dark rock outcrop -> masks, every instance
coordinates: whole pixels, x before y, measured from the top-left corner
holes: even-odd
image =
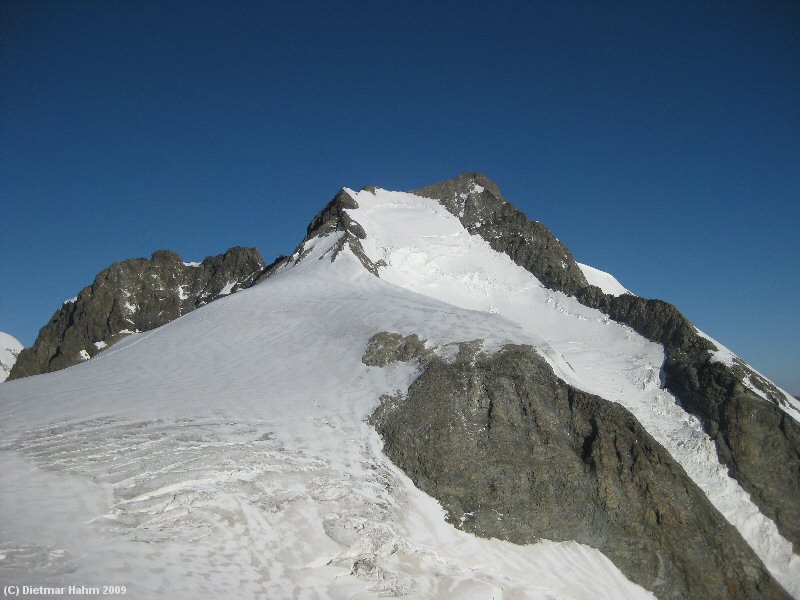
[[[384,441],[384,451],[420,488],[442,502],[453,524],[475,534],[528,544],[539,539],[575,540],[600,549],[632,580],[663,598],[787,598],[786,593],[771,577],[738,532],[723,518],[683,470],[624,407],[573,388],[556,378],[548,364],[529,346],[508,346],[493,356],[477,354],[474,345],[463,345],[454,363],[430,356],[424,358],[423,372],[409,389],[406,399],[386,398],[371,418]]]
[[[687,318],[672,305],[660,300],[647,299],[629,294],[618,296],[603,293],[597,286],[588,286],[573,295],[582,304],[599,310],[614,320],[629,326],[642,336],[662,344],[667,352],[683,352],[695,359],[707,357],[709,350],[715,349],[712,343],[698,335],[696,329]]]
[[[375,335],[369,340],[367,348],[362,358],[362,362],[368,366],[375,366],[382,367],[394,362],[404,362],[419,358],[426,358],[431,355],[431,351],[425,348],[425,344],[415,333],[405,337],[395,333],[382,332]]]
[[[337,194],[312,220],[307,229],[307,235],[295,252],[295,260],[302,260],[307,252],[305,248],[308,242],[314,238],[338,231],[343,233],[331,253],[331,261],[334,261],[343,248],[347,246],[359,260],[368,271],[377,276],[380,265],[372,262],[366,255],[360,240],[365,238],[366,234],[361,225],[352,219],[346,211],[348,209],[355,209],[359,206],[346,189],[341,189]]]
[[[495,251],[506,253],[513,261],[533,274],[545,285],[551,289],[571,294],[588,285],[584,275],[575,261],[570,250],[553,235],[546,226],[537,221],[531,221],[503,197],[496,184],[480,173],[467,173],[458,177],[413,191],[417,195],[438,200],[449,212],[456,216],[470,233],[479,235],[485,239]]]
[[[630,327],[645,337],[664,346],[666,357],[663,370],[665,387],[678,397],[686,410],[701,419],[704,429],[714,441],[719,458],[764,514],[774,521],[782,535],[791,541],[795,550],[800,548],[800,453],[800,425],[779,406],[786,400],[780,391],[740,361],[731,366],[712,360],[711,351],[717,350],[713,343],[699,335],[695,327],[673,305],[657,300],[649,300],[630,295],[611,296],[592,286],[578,292],[575,297],[583,304],[600,310],[611,318]],[[743,385],[745,377],[770,400],[765,400]]]
[[[773,519],[783,535],[793,543],[795,550],[800,548],[800,445],[800,426],[779,407],[787,401],[776,387],[742,363],[730,367],[711,360],[712,343],[698,334],[696,328],[671,304],[630,295],[613,296],[589,285],[566,246],[559,241],[540,223],[529,220],[503,198],[496,184],[480,173],[469,173],[413,192],[436,199],[462,222],[470,232],[481,236],[496,250],[504,253],[550,288],[573,296],[584,305],[600,310],[616,321],[627,325],[651,341],[662,344],[665,348],[664,385],[679,398],[684,408],[702,421],[705,430],[715,442],[720,460],[729,468],[729,472],[751,496],[763,513]],[[765,401],[742,383],[746,379],[770,400]]]
[[[265,269],[265,263],[257,249],[236,247],[223,254],[208,257],[198,265],[185,264],[177,254],[166,250],[155,251],[150,259],[138,258],[115,263],[98,274],[93,283],[82,290],[74,300],[67,301],[41,330],[33,346],[22,351],[10,374],[11,379],[55,371],[83,362],[131,332],[151,330],[220,297],[250,287]]]
[[[800,550],[800,439],[800,424],[774,403],[764,400],[742,384],[742,376],[735,373],[736,369],[708,359],[694,362],[679,353],[670,353],[664,368],[666,385],[680,400],[685,409],[701,419],[705,429],[715,443],[720,461],[728,467],[730,475],[736,479],[763,513],[774,521],[782,535],[792,542],[794,552]]]

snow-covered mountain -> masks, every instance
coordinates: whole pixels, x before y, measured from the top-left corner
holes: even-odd
[[[14,337],[4,332],[0,332],[0,382],[5,381],[14,365],[20,352],[22,351],[23,345]]]
[[[582,264],[540,223],[526,220],[483,175],[469,174],[412,193],[344,189],[317,215],[295,254],[276,263],[258,284],[199,308],[149,332],[133,334],[78,366],[0,385],[3,484],[0,488],[0,578],[16,585],[124,585],[129,597],[274,597],[367,598],[385,596],[424,598],[800,598],[800,559],[791,549],[795,538],[799,403],[690,325],[672,306],[631,296],[612,276]]]

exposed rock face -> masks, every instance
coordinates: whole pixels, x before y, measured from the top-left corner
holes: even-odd
[[[628,294],[617,296],[606,294],[594,286],[588,286],[575,294],[576,299],[583,304],[600,310],[614,320],[628,325],[642,336],[662,344],[668,353],[680,351],[698,357],[705,357],[710,349],[715,349],[711,342],[699,336],[694,326],[672,305],[660,300],[647,299]]]
[[[87,360],[128,333],[153,329],[220,297],[250,287],[266,267],[257,249],[236,247],[220,255],[209,257],[197,266],[185,264],[177,254],[164,250],[155,252],[150,259],[138,258],[115,263],[98,274],[93,283],[82,290],[75,300],[67,301],[41,330],[33,346],[21,352],[8,379],[12,379],[59,370]]]
[[[584,275],[576,263],[569,249],[554,236],[545,225],[536,221],[531,221],[504,198],[495,184],[481,173],[466,173],[456,178],[416,190],[412,193],[438,200],[447,210],[457,217],[470,233],[480,235],[497,251],[505,253],[516,263],[535,275],[543,284],[552,289],[570,294],[588,285]]]
[[[295,252],[294,259],[301,260],[305,257],[304,245],[313,238],[337,231],[344,232],[331,254],[331,261],[335,260],[341,250],[347,245],[367,270],[377,276],[379,265],[372,262],[366,255],[360,241],[365,238],[366,234],[361,225],[352,219],[346,211],[348,209],[355,209],[359,206],[346,189],[342,189],[337,194],[326,206],[321,212],[317,214],[308,226],[306,237]]]
[[[705,430],[715,442],[720,461],[728,467],[730,473],[750,495],[763,513],[775,521],[781,533],[792,542],[795,550],[800,548],[800,453],[800,425],[778,406],[783,397],[779,390],[741,363],[731,367],[712,360],[710,350],[717,350],[711,342],[697,334],[697,330],[674,306],[658,300],[648,300],[630,295],[610,296],[592,286],[579,291],[575,297],[583,304],[600,310],[616,321],[627,324],[643,336],[664,346],[667,358],[664,366],[665,386],[680,399],[684,408],[701,419]],[[760,388],[769,400],[764,400],[741,383],[745,377]]]
[[[742,385],[742,377],[735,374],[735,369],[711,360],[692,362],[678,354],[669,355],[665,368],[667,387],[680,398],[684,408],[702,419],[705,429],[715,442],[721,462],[729,468],[729,472],[751,496],[762,512],[773,520],[784,537],[791,541],[795,552],[800,551],[800,456],[800,424],[775,404],[766,401]]]
[[[731,367],[712,361],[710,351],[716,350],[674,306],[659,300],[649,300],[630,295],[613,296],[589,285],[566,246],[559,241],[540,223],[532,221],[506,201],[492,181],[479,173],[467,173],[456,178],[423,188],[413,193],[436,199],[462,222],[469,232],[482,236],[495,250],[505,253],[549,288],[572,295],[584,305],[601,310],[614,320],[627,325],[645,337],[664,346],[667,358],[664,366],[665,386],[680,399],[685,409],[701,419],[707,433],[714,439],[720,459],[765,514],[774,520],[782,534],[793,543],[795,550],[800,548],[800,433],[800,426],[777,406],[785,401],[780,391],[743,364]],[[771,401],[765,401],[742,384],[745,378]]]
[[[412,384],[405,399],[387,398],[371,418],[385,442],[384,451],[420,488],[442,502],[453,524],[475,534],[528,544],[541,538],[578,541],[602,550],[630,579],[664,598],[787,598],[785,592],[771,577],[740,535],[716,510],[683,470],[624,407],[571,387],[556,378],[548,364],[529,346],[508,346],[493,356],[476,353],[476,344],[464,345],[454,363],[427,354],[421,376]],[[387,346],[374,338],[370,348]]]
[[[425,344],[414,334],[405,337],[395,333],[381,332],[372,337],[369,342],[362,360],[365,365],[382,367],[394,362],[402,362],[420,358],[426,358],[431,355],[431,351],[425,348]]]

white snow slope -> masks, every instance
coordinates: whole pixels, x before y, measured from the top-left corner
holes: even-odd
[[[14,337],[6,333],[0,331],[0,382],[4,382],[7,378],[13,366],[16,362],[19,352],[23,349],[23,345]]]
[[[337,234],[307,242],[308,256],[257,286],[211,303],[157,330],[131,336],[86,363],[55,373],[9,382],[0,387],[0,473],[0,580],[17,585],[125,585],[128,598],[217,596],[223,598],[370,598],[403,592],[411,598],[644,598],[653,596],[627,580],[599,551],[576,543],[541,542],[527,547],[477,538],[448,525],[438,503],[421,492],[382,454],[380,439],[364,420],[385,393],[404,392],[416,374],[414,363],[368,368],[360,360],[369,337],[380,331],[417,334],[446,354],[448,343],[481,338],[489,350],[508,342],[533,344],[567,382],[626,405],[681,464],[760,555],[776,578],[795,595],[800,595],[800,570],[788,544],[718,464],[711,440],[658,384],[663,349],[565,296],[543,288],[536,279],[463,229],[457,219],[432,200],[380,190],[352,194],[361,207],[348,212],[368,232],[363,247],[372,260],[385,259],[380,279],[370,274],[347,248],[330,261]]]
[[[585,264],[577,263],[589,284],[599,287],[604,293],[618,296],[624,294],[631,294],[614,276],[606,272]]]

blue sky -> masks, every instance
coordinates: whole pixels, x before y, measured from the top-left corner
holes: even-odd
[[[267,261],[294,248],[310,219],[341,186],[410,189],[476,169],[489,175],[517,207],[548,225],[581,261],[611,272],[637,294],[669,300],[701,327],[790,391],[800,393],[799,245],[800,201],[800,4],[793,2],[418,2],[0,2],[0,176],[1,220],[0,327],[29,345],[57,307],[112,262],[169,248],[194,261],[236,245],[258,246]]]

